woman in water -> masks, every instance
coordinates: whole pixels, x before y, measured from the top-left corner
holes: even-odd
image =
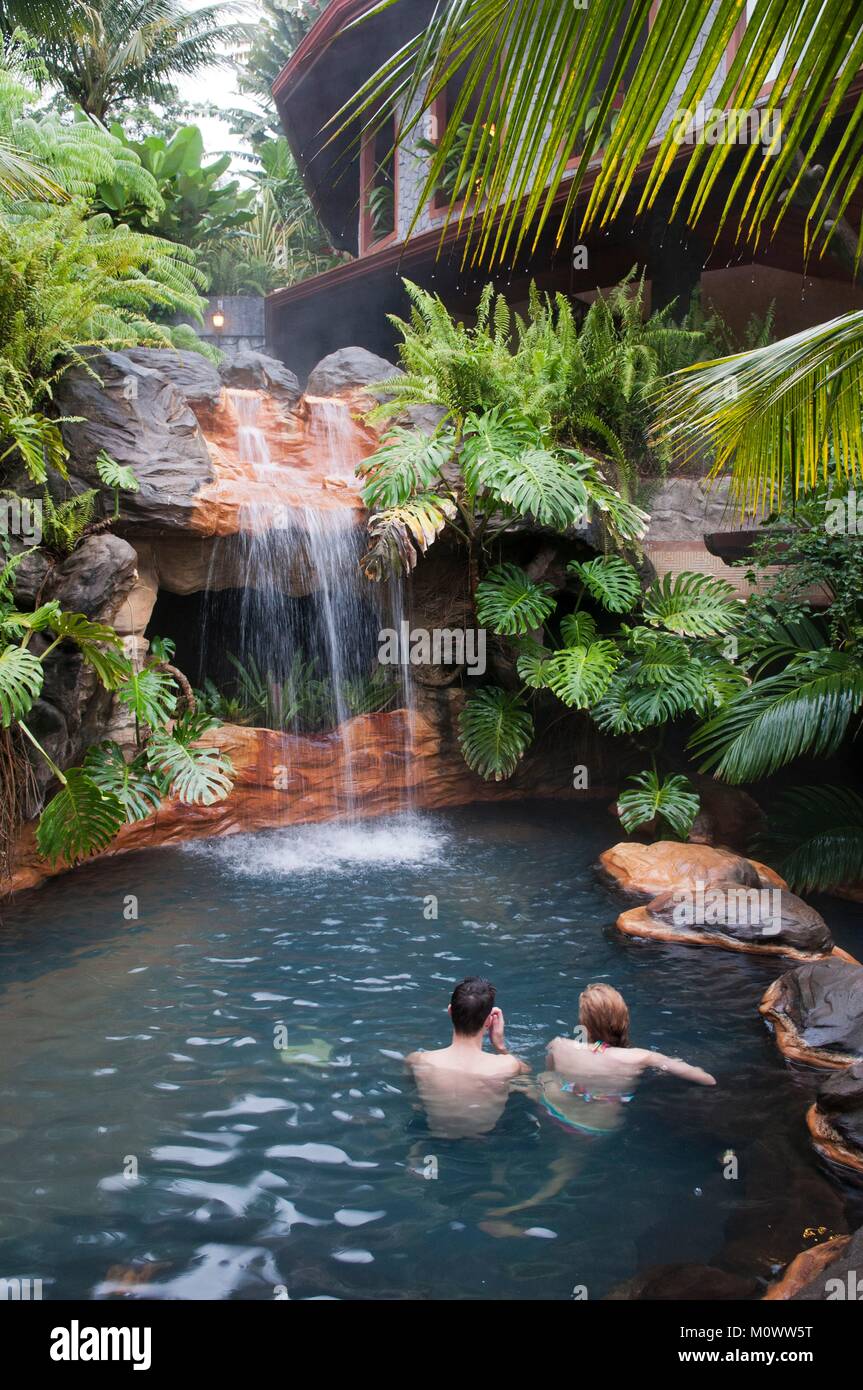
[[[631,1046],[629,1040],[630,1017],[628,1007],[618,991],[606,984],[590,984],[579,998],[579,1022],[583,1039],[555,1038],[548,1047],[546,1061],[548,1069],[537,1076],[536,1097],[551,1116],[566,1127],[592,1134],[604,1133],[618,1127],[622,1120],[622,1106],[632,1100],[638,1082],[645,1071],[650,1068],[705,1086],[716,1085],[715,1078],[704,1070],[658,1052]]]
[[[715,1078],[704,1070],[658,1052],[629,1046],[629,1009],[619,992],[607,984],[589,984],[578,1000],[582,1039],[554,1038],[546,1053],[547,1070],[516,1086],[527,1091],[540,1105],[543,1112],[564,1129],[594,1137],[615,1131],[623,1122],[623,1107],[632,1100],[636,1086],[646,1069],[654,1069],[704,1086],[716,1085]],[[580,1162],[577,1152],[569,1152],[551,1162],[551,1178],[530,1198],[520,1203],[491,1210],[486,1215],[492,1219],[481,1226],[492,1235],[515,1235],[524,1233],[498,1219],[537,1205],[555,1196],[577,1174]]]

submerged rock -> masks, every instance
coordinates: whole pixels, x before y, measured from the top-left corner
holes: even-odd
[[[697,885],[712,886],[717,883],[728,883],[755,888],[786,888],[784,881],[771,869],[758,862],[713,846],[669,841],[659,841],[652,844],[625,842],[615,845],[600,856],[599,871],[615,886],[629,895],[652,899],[672,890],[696,890]]]
[[[778,1046],[787,1057],[814,1065],[841,1068],[863,1060],[863,966],[835,954],[830,957],[802,966],[783,975],[770,986],[762,1001],[761,1012],[774,1023]]]
[[[745,885],[731,880],[720,880],[694,892],[689,889],[674,889],[660,895],[645,906],[623,913],[617,921],[618,928],[628,934],[688,945],[706,945],[761,954],[788,954],[803,959],[829,954],[835,947],[825,921],[817,911],[787,889]]]

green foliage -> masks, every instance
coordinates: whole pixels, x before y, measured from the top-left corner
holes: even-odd
[[[599,556],[588,562],[571,562],[567,571],[579,578],[591,596],[609,612],[619,614],[631,611],[641,595],[641,585],[635,568],[617,555]]]
[[[84,535],[93,518],[99,491],[90,489],[57,504],[45,488],[42,501],[42,544],[59,557],[65,557],[74,550]]]
[[[134,472],[130,467],[121,465],[108,455],[106,451],[101,450],[96,459],[96,466],[100,481],[114,491],[114,519],[119,518],[119,497],[121,491],[138,492],[141,487]]]
[[[210,747],[196,747],[157,729],[147,743],[147,760],[151,771],[167,794],[189,804],[211,805],[226,798],[232,788],[230,765],[218,749]]]
[[[452,455],[455,444],[455,434],[447,429],[428,437],[420,431],[391,427],[376,451],[358,466],[357,473],[363,480],[363,500],[368,509],[402,507],[416,492],[424,492],[441,477],[444,466]]]
[[[479,690],[469,698],[459,718],[460,745],[468,766],[486,780],[492,778],[498,782],[511,776],[533,737],[533,720],[521,697],[504,691],[496,687],[486,687]]]
[[[827,650],[819,653],[803,653],[793,658],[781,673],[763,678],[736,695],[712,718],[699,728],[689,744],[700,758],[702,769],[713,771],[718,778],[736,783],[765,777],[805,754],[825,758],[837,753],[863,703],[863,667],[849,654]]]
[[[122,640],[110,625],[89,619],[86,615],[59,610],[50,616],[47,624],[55,634],[53,646],[62,641],[71,641],[77,646],[86,664],[90,666],[106,689],[115,690],[125,678],[128,668],[128,662],[122,654]],[[47,651],[41,655],[44,661]]]
[[[796,787],[780,795],[770,811],[767,829],[759,842],[759,852],[769,856],[769,861],[796,892],[822,891],[863,881],[863,797],[851,788],[835,786]]]
[[[609,687],[620,658],[614,642],[610,640],[595,640],[586,645],[567,646],[555,652],[546,663],[545,684],[568,708],[589,709],[603,698]]]
[[[731,585],[722,579],[696,573],[685,573],[674,576],[667,574],[660,580],[656,580],[644,597],[643,609],[646,622],[652,626],[661,626],[670,631],[693,637],[713,637],[728,632],[739,623],[742,605]]]
[[[195,125],[182,126],[169,139],[152,134],[139,142],[129,139],[119,124],[114,124],[110,132],[123,146],[134,154],[157,188],[160,206],[154,206],[153,199],[141,200],[122,177],[100,183],[97,192],[98,203],[111,215],[113,221],[192,247],[208,247],[250,223],[253,217],[254,189],[242,190],[238,179],[225,180],[231,161],[230,155],[225,154],[206,163],[202,131]]]
[[[122,806],[127,822],[135,822],[143,819],[158,809],[161,799],[160,788],[148,769],[144,755],[139,755],[130,762],[126,762],[121,748],[114,742],[107,741],[89,749],[85,757],[83,771],[99,788],[103,793],[116,797]]]
[[[541,627],[555,607],[552,587],[546,583],[533,583],[517,565],[505,564],[491,569],[476,590],[476,610],[479,621],[500,635],[520,635]]]
[[[36,840],[40,854],[52,864],[62,859],[71,864],[107,847],[126,819],[122,803],[117,796],[103,790],[81,769],[69,768],[64,775],[62,787],[43,810],[36,832]]]
[[[0,715],[3,727],[8,728],[12,722],[26,714],[41,691],[43,682],[43,670],[41,662],[27,650],[19,646],[6,646],[0,653]]]
[[[119,700],[133,711],[137,720],[155,730],[166,724],[173,715],[176,704],[173,681],[168,675],[150,667],[145,667],[139,671],[130,670],[117,692]]]
[[[687,838],[700,808],[700,800],[688,779],[681,775],[668,775],[661,782],[655,770],[647,770],[628,779],[635,787],[621,793],[618,799],[618,806],[621,823],[628,834],[645,825],[667,826],[681,841]]]

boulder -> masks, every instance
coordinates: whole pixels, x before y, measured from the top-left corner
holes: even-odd
[[[173,349],[159,349],[139,347],[124,350],[124,355],[136,365],[162,372],[179,391],[191,406],[216,405],[220,399],[222,384],[219,370],[213,362],[198,352]]]
[[[238,388],[266,390],[282,403],[292,406],[299,400],[301,393],[298,379],[281,361],[258,351],[247,349],[226,357],[220,365],[218,375],[225,386]]]
[[[385,359],[376,355],[361,347],[353,346],[337,350],[324,358],[311,370],[306,387],[306,394],[320,396],[332,396],[347,391],[365,388],[370,384],[402,375],[401,369]]]
[[[95,464],[102,449],[120,464],[131,467],[141,485],[138,493],[120,493],[120,516],[153,533],[187,528],[200,489],[216,478],[207,446],[186,396],[169,374],[182,358],[196,356],[153,349],[135,349],[129,352],[100,352],[91,355],[87,367],[74,366],[60,379],[55,398],[59,415],[84,417],[81,421],[62,425],[64,438],[72,456],[71,475],[87,486],[101,487]]]
[[[835,1072],[819,1089],[815,1105],[809,1111],[807,1121],[815,1146],[823,1156],[834,1162],[858,1172],[863,1172],[863,1063],[858,1062],[843,1070]]]
[[[84,613],[88,618],[110,621],[136,582],[137,555],[135,549],[124,539],[108,531],[85,538],[73,552],[50,570],[43,585],[42,600],[56,599],[66,611]]]
[[[832,956],[785,973],[770,986],[761,1004],[761,1013],[773,1023],[777,1042],[782,1052],[791,1059],[822,1067],[845,1068],[863,1060],[863,966],[834,952]]]
[[[616,926],[626,934],[686,945],[704,945],[759,954],[784,954],[804,961],[830,954],[835,949],[829,930],[820,914],[787,889],[742,886],[739,882],[720,880],[694,894],[689,890],[674,889],[660,895],[648,904],[621,914]]]
[[[598,868],[602,876],[628,895],[652,899],[672,890],[688,889],[694,892],[698,883],[706,887],[718,883],[730,883],[755,888],[788,887],[772,869],[758,862],[712,846],[671,841],[658,841],[652,844],[621,842],[601,854]]]

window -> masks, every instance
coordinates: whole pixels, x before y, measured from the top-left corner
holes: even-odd
[[[383,124],[376,133],[368,135],[363,139],[360,164],[361,197],[360,220],[360,255],[395,238],[396,231],[397,161],[395,147],[395,124],[392,120]]]

